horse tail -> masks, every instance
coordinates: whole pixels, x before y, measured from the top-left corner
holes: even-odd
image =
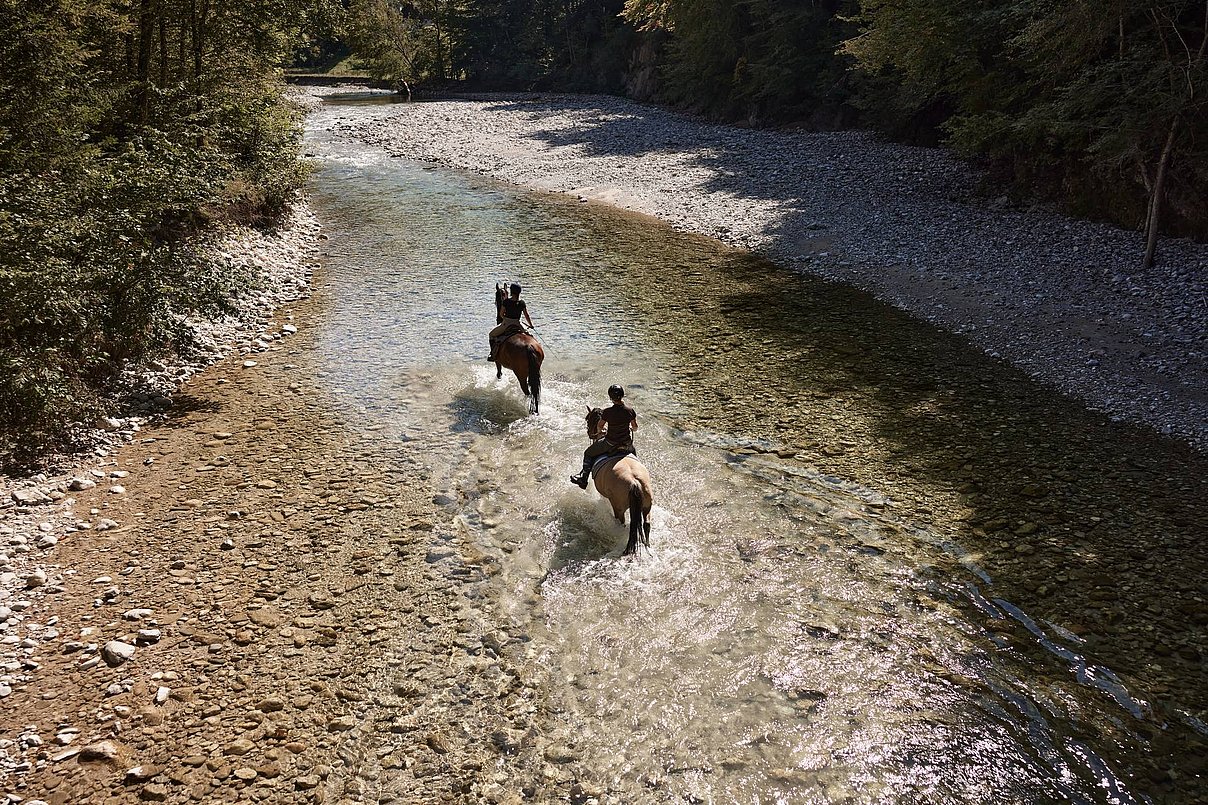
[[[541,378],[540,371],[541,361],[534,346],[530,345],[527,349],[528,371],[528,381],[531,393],[532,401],[532,409],[533,413],[538,413],[540,400],[541,386]]]
[[[640,481],[634,480],[629,488],[629,513],[630,517],[629,540],[624,554],[634,553],[638,540],[643,538],[644,534],[648,534],[648,528],[645,524],[643,489]]]

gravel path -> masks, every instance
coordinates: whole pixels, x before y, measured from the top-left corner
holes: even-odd
[[[396,155],[472,171],[529,188],[575,194],[658,217],[678,227],[763,253],[782,263],[861,288],[920,317],[966,336],[981,348],[1118,420],[1141,422],[1202,449],[1208,447],[1208,247],[1183,240],[1163,241],[1158,265],[1146,273],[1139,270],[1141,235],[1060,215],[1045,209],[1024,209],[974,192],[980,177],[944,152],[883,142],[865,132],[812,133],[750,130],[718,125],[610,96],[500,95],[381,107],[370,116],[356,108],[339,127],[342,134],[384,147]]]

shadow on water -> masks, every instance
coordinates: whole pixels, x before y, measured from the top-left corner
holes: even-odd
[[[389,90],[367,91],[335,93],[323,97],[323,102],[336,106],[375,106],[402,103],[408,103],[413,101],[406,94],[394,92]]]
[[[886,494],[895,512],[938,531],[952,557],[992,580],[983,594],[1015,602],[1033,615],[1066,627],[1097,661],[1123,672],[1133,693],[1150,698],[1161,723],[1195,725],[1208,704],[1204,648],[1208,612],[1202,600],[1208,553],[1201,535],[1208,518],[1208,457],[1145,429],[1112,423],[973,348],[959,336],[947,334],[849,287],[805,277],[706,239],[667,231],[668,247],[654,258],[619,245],[627,270],[613,272],[607,289],[582,288],[589,305],[612,305],[622,295],[637,347],[675,356],[666,368],[679,392],[679,406],[665,414],[678,430],[742,434],[751,450],[783,464],[853,481]],[[1181,730],[1148,734],[1163,761],[1193,777],[1204,772],[1205,735]],[[620,213],[575,214],[575,221],[599,241],[624,245],[633,218]],[[1013,649],[1039,650],[1023,626],[1014,622]],[[1157,790],[1168,789],[1175,779],[1156,771]]]

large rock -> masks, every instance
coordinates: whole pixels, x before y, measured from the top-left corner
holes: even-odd
[[[117,640],[113,640],[106,643],[102,649],[102,655],[106,663],[112,667],[118,666],[128,661],[134,657],[136,650],[135,646]]]
[[[28,506],[40,505],[51,502],[51,499],[43,490],[36,488],[14,489],[11,494],[12,500],[19,505]]]

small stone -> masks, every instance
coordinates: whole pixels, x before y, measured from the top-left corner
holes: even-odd
[[[124,486],[120,485],[114,485],[109,488],[109,493],[118,495],[125,494],[126,490]]]
[[[153,610],[144,608],[137,608],[126,611],[122,616],[124,620],[135,621],[151,616]]]
[[[336,732],[348,731],[354,728],[358,722],[353,716],[340,716],[330,720],[327,725],[329,731]]]
[[[71,480],[68,488],[72,491],[83,491],[90,490],[96,487],[96,482],[91,479],[82,477],[78,477]]]
[[[34,588],[42,586],[46,584],[48,578],[46,573],[42,568],[37,568],[25,576],[26,588]]]
[[[168,786],[162,783],[151,783],[142,788],[139,795],[141,800],[153,802],[162,802],[167,801],[169,794],[169,790]]]
[[[280,698],[274,697],[268,697],[259,702],[256,706],[257,710],[267,713],[274,712],[278,712],[284,710],[284,703]]]
[[[156,643],[161,639],[161,632],[157,629],[141,629],[137,631],[136,642],[139,645],[148,645]]]
[[[115,667],[128,661],[134,657],[136,650],[135,646],[119,641],[114,640],[106,643],[102,650],[102,655],[106,663],[112,667]]]
[[[12,500],[19,505],[30,506],[39,505],[51,502],[51,498],[46,493],[39,489],[35,488],[13,490],[11,494]]]
[[[146,782],[162,772],[162,770],[157,766],[150,764],[141,764],[127,770],[125,774],[124,780],[126,784],[141,783]]]
[[[230,755],[241,756],[251,752],[255,747],[252,741],[244,738],[240,738],[232,742],[225,747],[225,753]]]
[[[577,758],[577,754],[570,748],[563,745],[555,744],[546,748],[544,752],[544,756],[548,761],[561,764],[571,762]]]
[[[295,778],[295,788],[299,790],[311,790],[317,788],[320,784],[320,778],[316,775],[306,775]]]
[[[255,779],[258,775],[257,771],[249,767],[241,767],[243,768],[236,769],[234,773],[237,778],[246,782],[249,782]]]
[[[242,364],[243,368],[252,368],[258,365],[258,362],[253,360],[245,360]]]
[[[171,696],[171,688],[159,686],[154,697],[154,703],[158,705],[164,704]]]

